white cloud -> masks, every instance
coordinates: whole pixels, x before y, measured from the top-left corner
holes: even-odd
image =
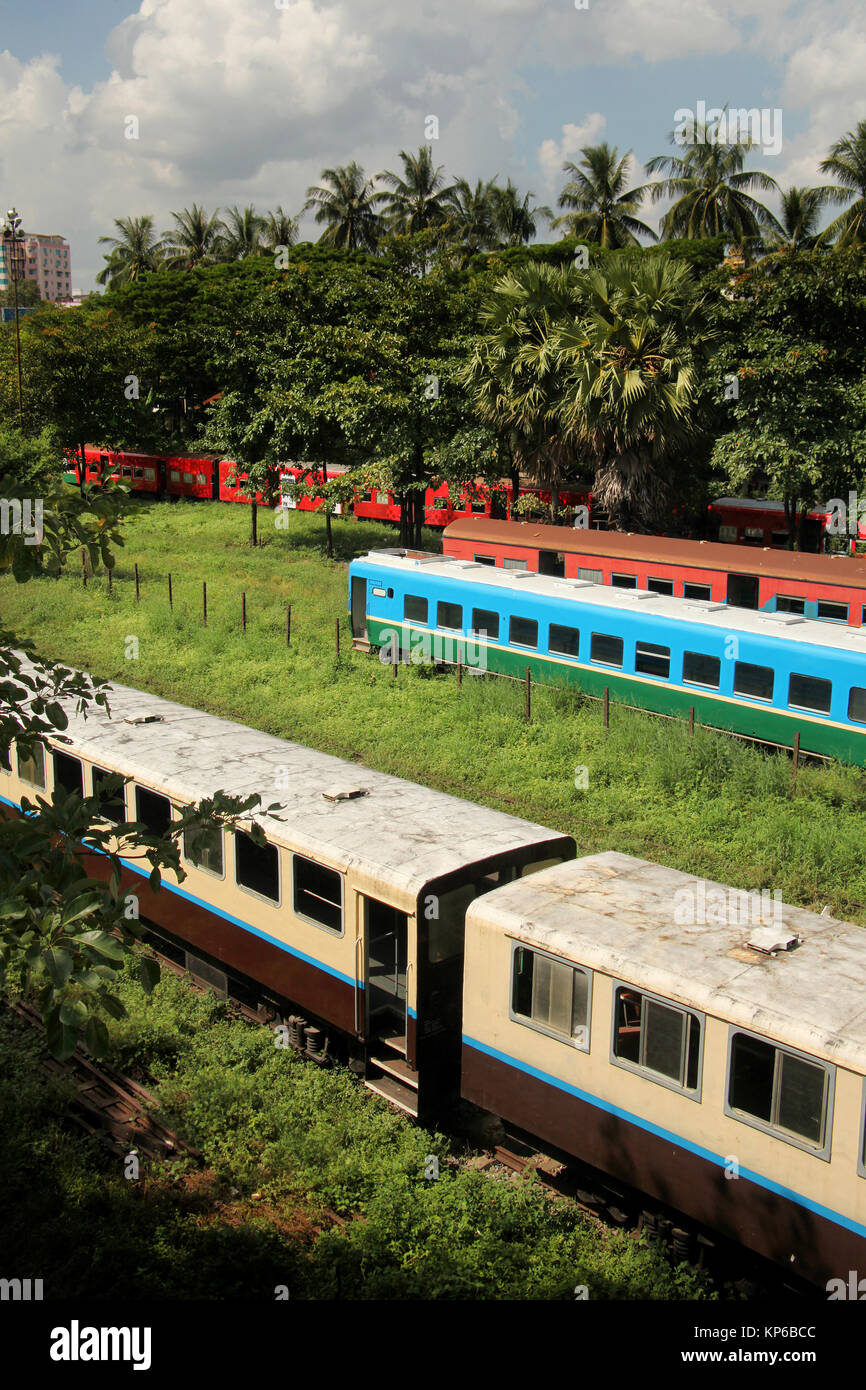
[[[606,118],[600,112],[589,113],[581,125],[570,123],[564,124],[561,129],[561,137],[559,141],[549,138],[542,142],[538,149],[538,161],[548,188],[558,187],[562,181],[562,168],[564,161],[574,159],[584,145],[595,144],[606,126]]]

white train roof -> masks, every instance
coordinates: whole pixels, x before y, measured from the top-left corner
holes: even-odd
[[[762,915],[743,892],[625,854],[607,851],[543,870],[475,900],[467,913],[467,931],[473,922],[486,922],[506,935],[729,1022],[756,1031],[815,1056],[866,1072],[866,928],[774,901],[768,891]],[[787,950],[782,942],[797,937],[800,943]],[[774,955],[761,951],[776,944],[782,947]]]
[[[270,840],[324,859],[338,868],[358,867],[414,899],[428,881],[490,857],[561,839],[564,853],[573,852],[571,839],[544,827],[362,766],[126,686],[112,683],[108,694],[111,718],[95,706],[86,718],[74,713],[74,702],[66,702],[68,745],[56,740],[56,747],[138,780],[184,806],[220,791],[239,796],[260,794],[264,807],[279,801],[281,821],[260,812],[251,817],[262,826]],[[146,717],[160,722],[129,723]]]
[[[382,549],[357,558],[406,574],[419,571],[436,578],[449,579],[471,587],[499,589],[512,594],[523,592],[538,597],[549,597],[595,607],[655,616],[698,624],[727,633],[744,632],[823,646],[866,657],[866,629],[782,612],[769,613],[706,600],[674,598],[647,590],[618,588],[585,580],[544,576],[529,570],[508,570],[449,557],[416,553],[406,556]]]

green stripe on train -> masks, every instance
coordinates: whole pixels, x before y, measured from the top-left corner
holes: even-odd
[[[616,672],[571,665],[539,654],[489,646],[454,635],[425,631],[367,616],[369,642],[374,646],[383,646],[394,632],[399,634],[401,649],[411,652],[425,642],[428,661],[432,639],[436,659],[455,664],[459,658],[465,666],[483,665],[490,672],[523,679],[528,666],[532,682],[570,687],[599,698],[607,686],[612,701],[679,718],[687,718],[691,706],[699,723],[771,743],[792,747],[798,729],[801,735],[801,749],[866,766],[866,732],[826,724],[770,707],[766,708],[662,683],[647,682]]]

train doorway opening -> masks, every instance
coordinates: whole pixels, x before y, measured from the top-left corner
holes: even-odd
[[[543,575],[565,578],[564,554],[546,550],[539,550],[539,563],[538,572]]]
[[[364,641],[368,640],[366,617],[366,579],[353,576],[351,585],[352,633],[353,638]]]
[[[405,1056],[407,1051],[408,1019],[407,965],[408,961],[408,918],[404,912],[364,895],[364,934],[367,945],[366,966],[367,1031],[370,1038],[386,1041],[391,1048]]]
[[[752,609],[757,609],[759,605],[759,580],[757,576],[731,573],[727,578],[727,603],[731,606],[735,606]]]

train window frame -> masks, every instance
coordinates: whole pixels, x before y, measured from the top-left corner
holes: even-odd
[[[185,830],[181,838],[181,853],[184,861],[195,869],[221,881],[226,879],[226,839],[222,824],[217,824],[215,828],[219,837],[220,859],[222,867],[220,872],[199,861],[187,850],[187,838],[190,832]]]
[[[486,640],[493,641],[499,641],[500,625],[500,615],[497,611],[480,608],[471,608],[472,617],[470,633],[476,636],[483,635]],[[480,615],[487,619],[495,619],[495,624],[493,628],[484,628],[479,626],[477,619]]]
[[[519,647],[524,650],[533,651],[538,651],[539,623],[537,619],[529,618],[519,615],[508,615],[508,642],[510,646]],[[535,631],[534,642],[519,641],[514,635],[513,629],[515,623],[524,623],[534,627]]]
[[[859,1139],[859,1144],[856,1167],[858,1176],[866,1178],[866,1076],[862,1080],[861,1095]]]
[[[653,592],[666,596],[674,596],[674,579],[661,576],[648,576],[647,581],[647,588],[649,592]]]
[[[448,631],[463,632],[463,606],[462,602],[454,602],[450,600],[437,600],[436,619],[436,628]],[[448,622],[443,620],[443,609],[451,609],[459,612],[460,620],[458,623]]]
[[[32,744],[31,753],[24,753],[16,744],[16,766],[18,779],[27,785],[37,790],[47,792],[47,771],[44,746],[40,741],[36,741]],[[35,780],[25,773],[22,766],[32,764],[35,769],[41,763],[41,780]]]
[[[346,886],[344,873],[330,865],[320,863],[308,856],[292,851],[290,868],[291,898],[291,907],[293,915],[298,919],[311,924],[332,938],[341,938],[345,937],[346,919]],[[340,900],[339,904],[340,926],[338,930],[300,910],[297,905],[297,864],[312,866],[317,869],[334,875],[339,883],[340,889]]]
[[[671,652],[670,647],[644,641],[637,641],[635,647],[635,673],[656,680],[670,680]],[[639,657],[651,663],[655,661],[659,663],[666,661],[666,668],[663,673],[659,670],[649,670],[638,665]]]
[[[600,584],[604,584],[604,573],[602,569],[584,568],[578,567],[577,578],[581,581]]]
[[[503,556],[502,568],[505,570],[518,571],[526,571],[528,568],[528,560],[519,558]]]
[[[744,699],[760,701],[768,705],[773,703],[775,692],[775,680],[776,672],[773,667],[768,667],[752,662],[738,660],[734,662],[732,693]],[[771,678],[770,695],[762,695],[739,689],[737,684],[739,670],[746,667],[754,671],[769,672]]]
[[[279,845],[270,840],[266,839],[266,846],[276,852],[277,884],[277,897],[264,893],[241,882],[238,876],[239,869],[238,836],[243,835],[247,841],[252,839],[249,833],[237,827],[233,831],[233,877],[235,885],[239,890],[264,903],[273,908],[281,908],[283,903],[283,883],[282,858]]]
[[[835,1065],[791,1046],[779,1043],[744,1026],[729,1024],[724,1095],[724,1114],[729,1118],[753,1128],[829,1163],[831,1158],[834,1112],[836,1069]],[[776,1052],[786,1054],[822,1069],[825,1074],[822,1126],[822,1143],[818,1146],[792,1131],[731,1106],[730,1101],[732,1059],[734,1040],[737,1035],[742,1035],[774,1048]],[[773,1094],[771,1100],[771,1114],[777,1107],[779,1088],[774,1064]]]
[[[844,604],[836,601],[828,600],[818,600],[817,604],[816,613],[817,620],[821,621],[834,622],[846,624],[849,622],[850,608],[849,604]],[[821,607],[837,609],[845,616],[832,616],[826,613],[822,614]]]
[[[590,660],[593,664],[606,666],[612,669],[622,669],[624,662],[624,639],[614,634],[591,632],[590,637]],[[616,662],[597,657],[594,653],[596,638],[609,642],[618,642],[620,647],[620,660]]]
[[[863,717],[859,718],[852,713],[852,703],[856,691],[864,696],[864,705],[866,705],[866,687],[860,687],[850,686],[847,707],[847,717],[850,722],[866,725],[866,708],[864,708]]]
[[[134,820],[145,825],[149,834],[160,836],[166,832],[161,829],[155,829],[142,817],[139,802],[139,793],[161,800],[167,804],[169,815],[167,824],[169,828],[174,818],[171,798],[162,793],[157,792],[145,785],[135,780],[133,797],[134,813]]]
[[[496,567],[496,555],[473,554],[473,562],[491,567]]]
[[[119,825],[125,823],[128,818],[128,812],[126,794],[127,786],[123,779],[123,774],[113,771],[98,764],[90,764],[90,779],[91,795],[99,800],[99,817],[110,825]],[[112,776],[121,778],[120,786],[114,797],[122,803],[122,815],[116,820],[112,817],[105,814],[102,808],[102,801],[109,799],[101,793],[98,782],[98,776]]]
[[[706,1035],[706,1013],[700,1009],[682,1004],[624,979],[613,978],[609,1059],[611,1064],[664,1087],[699,1104],[702,1100],[703,1065]],[[639,1062],[634,1062],[617,1054],[616,1048],[618,1032],[617,1026],[618,994],[620,990],[626,990],[686,1017],[691,1016],[698,1020],[699,1036],[696,1068],[698,1084],[693,1088]],[[683,1069],[688,1067],[688,1041],[685,1047]],[[643,1037],[638,1043],[643,1050]]]
[[[425,596],[407,593],[403,597],[403,622],[418,623],[427,627],[429,620],[429,599]],[[423,618],[415,616],[411,616],[407,610],[410,602],[417,604],[423,604],[424,612]]]
[[[580,653],[580,630],[576,627],[550,622],[548,632],[548,649],[549,653],[567,657],[571,659],[579,659]],[[554,638],[554,633],[572,633],[576,639],[573,650],[567,645],[554,645],[555,641],[560,642],[568,639]]]
[[[781,594],[777,594],[775,601],[775,611],[789,613],[800,616],[805,616],[806,598],[797,595]],[[800,604],[800,607],[791,607],[787,605],[793,604]]]
[[[50,747],[52,766],[52,776],[54,790],[62,786],[68,794],[74,791],[83,799],[84,795],[84,764],[81,758],[62,749]],[[77,764],[79,783],[77,788],[65,787],[58,775],[58,759],[66,759],[68,763],[73,763]]]
[[[705,652],[695,652],[688,650],[683,651],[683,673],[682,678],[683,684],[692,685],[702,689],[719,691],[721,683],[721,658]],[[685,665],[687,657],[697,657],[704,660],[715,661],[718,666],[718,681],[714,684],[695,680],[685,675]]]
[[[708,602],[712,600],[712,586],[695,583],[691,581],[683,581],[683,591],[682,598],[694,601],[706,601]],[[687,592],[687,590],[700,590],[703,592]]]
[[[587,1054],[591,1052],[591,1030],[594,972],[591,968],[541,949],[528,943],[511,938],[511,966],[509,978],[508,1005],[509,1021],[516,1023]],[[578,1025],[578,1032],[567,1034],[535,1019],[530,1015],[517,1013],[515,1006],[516,970],[517,953],[522,950],[528,951],[534,956],[538,956],[583,975],[586,982],[586,999],[585,1022]],[[572,984],[572,1020],[574,1005],[573,982]]]
[[[610,581],[611,586],[629,590],[636,590],[638,587],[637,574],[631,574],[615,573],[612,571]]]
[[[830,715],[832,704],[832,681],[822,678],[811,676],[801,672],[792,671],[789,675],[788,696],[788,708],[802,710],[810,714]],[[794,680],[807,681],[813,685],[827,686],[827,701],[826,708],[795,701],[792,694]]]

